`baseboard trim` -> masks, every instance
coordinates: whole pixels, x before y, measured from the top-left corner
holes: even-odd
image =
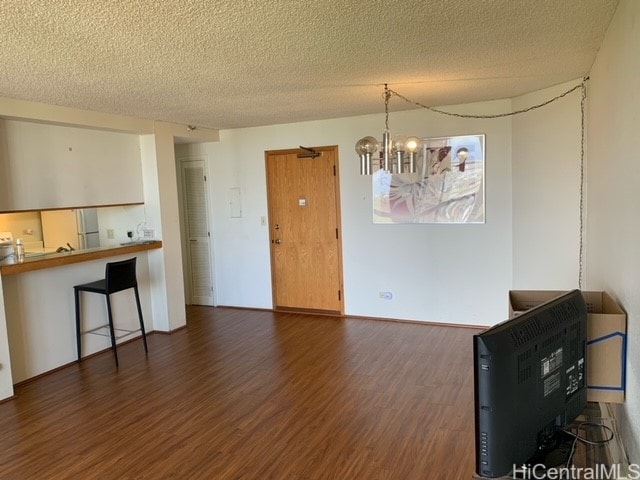
[[[442,322],[414,320],[393,318],[381,317],[360,316],[354,315],[348,315],[344,317],[349,318],[367,320],[392,322],[397,323],[405,323],[425,325],[444,327],[463,328],[465,329],[482,330],[489,328],[488,326],[482,326],[466,324],[458,324]]]
[[[77,359],[50,370],[48,370],[37,375],[21,381],[14,384],[14,389],[24,385],[26,385],[41,378],[52,374],[76,364],[81,364]],[[82,357],[83,361],[102,354],[111,351],[111,347],[108,347]],[[142,339],[141,335],[124,341],[117,344],[117,348],[127,344]],[[146,336],[148,337],[159,332],[155,331],[146,332]],[[15,398],[15,394],[14,396],[11,398]]]
[[[228,305],[204,306],[206,305],[190,305],[188,306],[198,307],[219,308],[223,308],[240,310],[244,310],[264,312],[271,312],[275,311],[273,309],[253,307],[248,307]]]
[[[302,314],[317,315],[337,317],[345,317],[340,311],[333,310],[311,309],[288,307],[276,306],[273,311],[279,313],[297,313]]]
[[[180,331],[187,328],[187,326],[186,324],[182,326],[169,331],[154,330],[153,332],[154,334],[167,335],[171,335],[176,332]]]
[[[231,309],[270,312],[313,314],[318,315],[333,316],[348,319],[350,318],[364,320],[383,321],[401,323],[406,323],[437,326],[461,328],[477,330],[484,330],[491,327],[488,326],[465,324],[457,324],[444,322],[428,321],[414,320],[394,318],[351,315],[343,314],[336,312],[330,312],[319,310],[292,309],[287,307],[277,307],[274,309],[220,305],[210,308],[227,308]]]
[[[15,394],[1,400],[0,401],[0,405],[7,402],[11,401],[17,398],[17,397]]]

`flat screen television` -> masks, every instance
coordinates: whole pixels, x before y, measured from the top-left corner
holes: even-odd
[[[480,477],[493,478],[508,475],[515,468],[536,460],[542,453],[556,445],[559,432],[581,414],[587,404],[586,361],[587,309],[580,290],[573,290],[474,336],[475,428],[476,442],[476,472]]]

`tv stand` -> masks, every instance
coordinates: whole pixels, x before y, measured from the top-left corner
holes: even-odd
[[[629,465],[627,457],[619,437],[617,426],[610,404],[594,402],[589,402],[585,410],[568,429],[575,432],[578,425],[585,422],[602,424],[610,428],[614,433],[614,438],[606,445],[587,445],[578,441],[572,462],[576,469],[588,469],[605,468],[607,472],[613,467],[622,475],[628,472]],[[543,451],[525,463],[529,465],[543,465],[547,468],[560,468],[566,466],[573,442],[573,437],[559,430],[550,444],[550,448]],[[498,480],[527,479],[545,479],[545,468],[538,466],[535,472],[522,470],[517,471],[508,476],[498,477]],[[580,435],[590,440],[599,441],[606,439],[610,434],[602,429],[589,428],[580,430]],[[552,475],[548,478],[571,478],[558,476],[554,469],[555,476]],[[472,478],[483,480],[487,478],[476,475]]]

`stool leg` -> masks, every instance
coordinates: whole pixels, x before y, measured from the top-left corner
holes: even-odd
[[[81,349],[81,330],[80,311],[80,307],[79,290],[74,287],[75,307],[76,334],[77,340],[77,352],[78,362],[82,362]]]
[[[134,286],[134,290],[139,319],[140,325],[144,346],[145,352],[148,353],[148,349],[144,324],[139,295],[138,289],[136,284],[136,286]]]
[[[115,359],[116,367],[119,366],[117,353],[116,340],[113,321],[111,306],[110,301],[110,296],[108,293],[105,295],[106,299],[108,318],[108,321],[111,339],[112,347]]]

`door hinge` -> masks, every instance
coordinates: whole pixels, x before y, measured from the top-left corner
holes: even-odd
[[[338,300],[341,301],[341,292],[342,291],[338,290]]]
[[[336,176],[336,167],[337,166],[333,165],[333,176]]]
[[[336,239],[339,239],[339,233],[337,227],[336,230]]]
[[[204,176],[204,180],[206,183],[207,179],[207,177],[205,174]]]
[[[211,236],[210,231],[209,233],[208,231],[207,235],[210,239]]]

